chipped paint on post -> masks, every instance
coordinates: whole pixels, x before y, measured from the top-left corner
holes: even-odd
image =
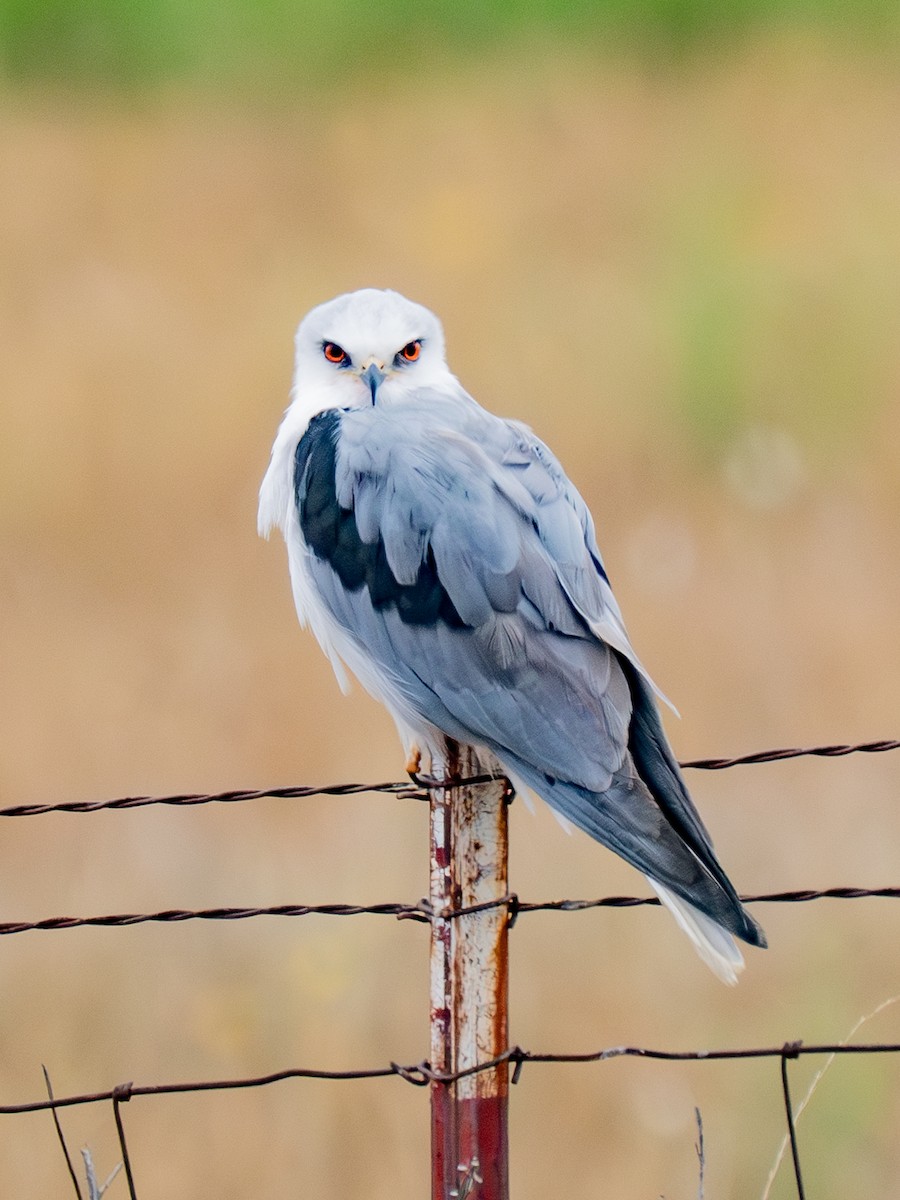
[[[505,780],[481,784],[435,788],[431,792],[431,902],[434,912],[431,936],[431,1065],[437,1072],[454,1073],[501,1055],[507,1048],[508,953],[507,948],[508,913],[503,906],[449,920],[442,913],[502,898],[507,894],[507,800]],[[508,1200],[508,1142],[507,1133],[508,1067],[504,1065],[469,1076],[453,1084],[432,1083],[432,1200],[451,1200],[464,1194],[472,1200]],[[435,765],[435,776],[448,780],[470,778],[496,769],[496,763],[478,757],[472,749],[449,743],[445,763]]]

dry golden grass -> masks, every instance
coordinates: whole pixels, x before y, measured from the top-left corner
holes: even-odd
[[[395,286],[443,315],[454,370],[488,407],[529,421],[556,449],[595,511],[602,545],[637,647],[684,716],[669,728],[680,757],[897,734],[900,668],[898,543],[900,240],[895,76],[814,45],[783,40],[656,78],[631,66],[558,59],[489,67],[285,109],[235,109],[181,96],[127,110],[7,96],[0,120],[0,351],[4,389],[0,451],[2,804],[275,784],[397,778],[403,765],[390,722],[358,689],[344,700],[312,640],[295,629],[283,550],[255,537],[255,494],[289,385],[292,329],[310,305],[356,285]],[[22,935],[0,945],[0,1095],[5,1103],[37,1098],[45,1062],[58,1094],[138,1082],[253,1074],[293,1064],[341,1068],[421,1059],[426,1049],[426,932],[406,922],[323,919]],[[763,909],[772,950],[752,955],[739,989],[723,990],[664,916],[654,911],[523,918],[513,937],[512,1037],[530,1048],[583,1051],[621,1042],[685,1048],[838,1038],[897,987],[895,906],[870,902]],[[0,891],[3,919],[224,904],[415,899],[427,890],[425,813],[415,805],[371,798],[5,821]],[[527,1069],[512,1101],[512,1173],[517,1198],[695,1196],[694,1105],[704,1113],[708,1196],[758,1197],[783,1132],[776,1065],[615,1064]],[[260,1092],[135,1102],[124,1113],[141,1198],[420,1197],[427,1187],[427,1096],[399,1081],[368,1084],[288,1083]],[[896,757],[745,768],[691,780],[725,863],[742,890],[900,882]],[[897,1064],[870,1059],[834,1064],[799,1128],[811,1195],[889,1195],[896,1175]],[[528,899],[635,891],[641,882],[603,850],[516,804],[512,822],[512,884]],[[13,1200],[65,1194],[68,1185],[46,1113],[0,1123],[0,1194]],[[90,1144],[101,1176],[117,1159],[111,1113],[95,1107],[64,1114],[71,1145]],[[866,1036],[897,1039],[897,1014],[888,1010]]]

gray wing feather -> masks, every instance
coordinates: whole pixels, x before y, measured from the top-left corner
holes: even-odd
[[[604,571],[587,508],[548,449],[523,426],[492,417],[466,396],[421,394],[413,403],[343,414],[334,483],[340,503],[354,513],[360,538],[371,545],[381,539],[389,566],[399,583],[413,585],[428,556],[463,625],[406,623],[393,605],[374,606],[366,588],[347,590],[326,560],[310,560],[318,589],[339,623],[373,656],[414,710],[453,738],[487,745],[508,768],[587,832],[748,940],[761,936],[740,907],[686,791],[660,725],[650,685],[632,651]]]
[[[520,426],[494,418],[467,398],[421,395],[414,404],[343,414],[337,458],[336,492],[341,503],[354,511],[360,536],[370,543],[381,537],[387,560],[399,582],[411,584],[430,550],[441,583],[466,627],[406,625],[391,607],[374,611],[365,589],[348,593],[325,562],[314,562],[317,583],[339,622],[361,641],[400,685],[411,704],[433,724],[446,729],[448,717],[456,724],[455,736],[490,744],[501,751],[531,752],[541,773],[568,778],[590,789],[604,790],[625,759],[631,706],[628,686],[610,648],[592,634],[561,581],[560,574],[592,565],[579,516],[569,500],[569,483],[548,452]]]

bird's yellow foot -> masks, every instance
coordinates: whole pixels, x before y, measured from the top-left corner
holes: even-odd
[[[421,766],[421,749],[414,743],[409,752],[406,764],[406,771],[410,776],[415,777],[419,774]]]

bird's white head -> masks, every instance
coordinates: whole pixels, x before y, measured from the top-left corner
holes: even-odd
[[[296,337],[294,403],[308,418],[326,408],[359,408],[396,401],[412,390],[447,382],[449,372],[446,363],[442,326],[434,313],[391,290],[364,289],[338,297],[313,309],[300,324]]]
[[[312,417],[328,409],[368,408],[373,405],[386,406],[401,400],[412,391],[431,388],[460,390],[446,364],[443,331],[438,318],[427,309],[390,290],[364,289],[337,297],[313,309],[300,324],[296,336],[295,374],[291,401],[273,446],[271,461],[260,491],[259,528],[265,535],[274,524],[286,531],[291,518],[291,466],[294,449]]]

